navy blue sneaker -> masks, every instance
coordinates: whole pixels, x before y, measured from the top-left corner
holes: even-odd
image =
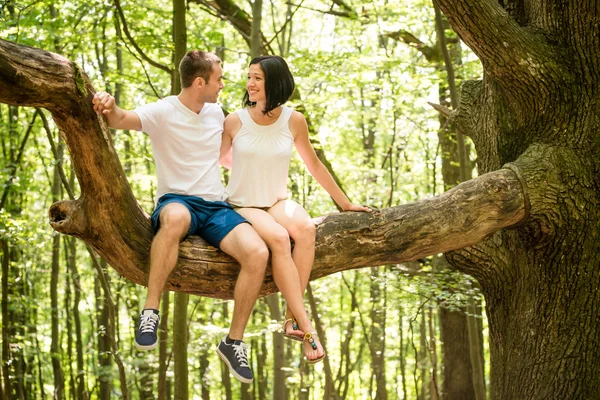
[[[253,375],[248,362],[247,351],[250,347],[241,340],[228,340],[228,336],[225,336],[218,345],[217,352],[220,357],[228,367],[232,375],[241,382],[249,384],[253,381]]]
[[[159,321],[159,314],[158,310],[152,309],[144,309],[141,314],[139,320],[135,338],[135,345],[138,350],[151,350],[157,347],[158,341],[157,332]]]

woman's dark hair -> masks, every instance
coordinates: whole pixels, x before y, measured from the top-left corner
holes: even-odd
[[[285,60],[279,56],[269,55],[267,56],[260,56],[252,59],[249,65],[259,64],[264,74],[264,82],[266,97],[266,107],[262,112],[266,115],[276,108],[284,104],[290,97],[294,91],[295,85],[293,77]],[[248,92],[246,91],[243,101],[243,106],[248,107],[255,106],[256,103],[249,100]]]

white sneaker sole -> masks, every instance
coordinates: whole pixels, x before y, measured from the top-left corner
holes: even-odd
[[[142,345],[138,344],[134,339],[134,344],[137,349],[143,351],[145,351],[152,350],[156,348],[158,344],[158,341],[151,345]]]
[[[251,379],[245,378],[240,375],[233,369],[232,369],[231,365],[227,359],[222,353],[218,347],[217,348],[217,353],[224,363],[228,366],[229,370],[231,373],[235,378],[243,383],[249,384],[252,383],[253,379]]]

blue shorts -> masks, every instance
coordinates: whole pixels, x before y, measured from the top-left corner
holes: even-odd
[[[199,235],[214,247],[219,248],[220,243],[225,236],[239,224],[249,222],[239,214],[233,210],[232,206],[225,202],[221,201],[208,201],[196,196],[191,196],[168,193],[160,197],[155,209],[152,214],[151,218],[155,235],[160,227],[160,214],[164,206],[170,203],[178,203],[183,205],[189,210],[191,217],[190,227],[186,237],[190,235]]]

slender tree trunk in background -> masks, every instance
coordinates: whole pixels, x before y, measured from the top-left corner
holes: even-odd
[[[262,37],[261,28],[262,18],[263,0],[254,0],[252,3],[252,15],[251,38],[251,58],[256,58],[254,57],[260,56],[263,48],[262,43]]]
[[[60,235],[54,235],[53,240],[50,290],[51,302],[51,344],[50,349],[54,379],[54,399],[61,400],[64,394],[64,375],[61,364],[62,354],[59,333],[58,287],[60,263]],[[54,169],[53,179],[52,194],[53,202],[59,201],[61,194],[61,183],[59,169],[62,163],[62,140],[59,139],[58,152],[59,159],[55,161],[58,163]]]
[[[348,318],[348,323],[343,331],[344,332],[343,339],[340,344],[340,362],[338,368],[338,373],[334,383],[335,390],[334,393],[337,399],[346,399],[349,386],[349,379],[353,371],[353,359],[350,351],[356,325],[356,318]],[[349,291],[351,298],[350,310],[347,315],[354,315],[358,307],[358,303],[356,293],[361,274],[357,270],[352,273],[353,279],[352,288],[345,277],[350,274],[343,274],[343,281]],[[340,297],[340,307],[345,299]]]
[[[273,385],[273,400],[287,399],[287,395],[286,374],[284,369],[285,365],[285,339],[283,335],[278,332],[272,332],[273,348],[273,377],[272,381]],[[282,321],[284,317],[280,309],[279,302],[279,294],[272,294],[265,298],[269,309],[269,313],[271,320],[278,321]]]
[[[209,351],[200,351],[199,358],[199,378],[201,386],[201,400],[210,400],[210,394],[211,390],[210,383],[210,370]],[[200,297],[198,307],[198,322],[200,326],[204,326],[213,321],[212,315],[207,316],[206,303],[203,298]]]
[[[176,400],[188,399],[188,365],[187,354],[188,338],[187,307],[189,300],[189,295],[181,293],[175,293],[173,316],[173,337],[174,379],[175,387],[174,396]],[[178,66],[180,61],[186,53],[187,42],[186,21],[186,7],[185,0],[173,0],[173,40],[174,44],[173,65]],[[179,73],[174,72],[171,88],[171,94],[176,95],[180,92],[181,88]]]
[[[158,380],[158,400],[167,400],[168,398],[167,393],[169,392],[170,382],[167,378],[168,364],[168,353],[167,349],[168,345],[169,330],[168,326],[170,301],[170,291],[165,291],[162,296],[161,304],[159,332],[159,357]]]
[[[26,370],[24,355],[24,347],[23,338],[25,337],[26,317],[25,307],[18,307],[7,308],[6,320],[2,319],[7,328],[7,377],[10,381],[11,392],[7,393],[10,398],[23,399],[25,395],[24,380],[24,374]],[[6,302],[10,297],[20,302],[26,298],[26,278],[20,268],[20,249],[16,241],[12,243],[7,240],[7,273]],[[8,159],[6,165],[14,165],[12,173],[16,173],[16,167],[20,160],[19,131],[18,123],[20,108],[15,106],[9,106],[8,118],[9,148],[5,155]],[[2,201],[4,207],[9,214],[17,220],[20,216],[22,209],[19,196],[15,196],[11,199],[8,195],[8,190],[5,188]],[[8,277],[12,277],[9,286]]]
[[[321,342],[322,347],[327,354],[328,351],[327,340],[324,327],[318,312],[317,299],[315,299],[310,283],[309,282],[306,292],[310,305],[310,309],[314,322],[314,327]],[[332,399],[336,394],[332,379],[331,358],[326,356],[322,362],[325,375],[325,395],[327,399]]]
[[[209,367],[209,361],[206,353],[202,352],[199,356],[199,370],[200,374],[199,374],[201,385],[201,396],[202,400],[210,400],[210,387],[208,383],[208,379],[207,375]]]
[[[229,370],[223,361],[219,363],[221,370],[221,376],[222,386],[225,390],[225,396],[226,400],[233,400],[232,393],[232,384],[230,375]],[[223,320],[225,321],[229,321],[228,302],[223,302],[222,306]]]
[[[12,400],[12,386],[9,374],[10,351],[9,342],[9,322],[8,299],[8,283],[10,259],[8,242],[4,239],[0,239],[0,244],[2,248],[2,366],[3,388],[3,399]]]
[[[257,352],[258,353],[257,362],[257,378],[256,382],[261,382],[255,386],[257,386],[257,393],[258,399],[266,399],[266,393],[268,378],[269,380],[267,371],[265,367],[267,364],[267,356],[268,352],[267,345],[266,335],[263,335],[258,338],[259,348]],[[265,312],[263,322],[268,324],[269,322],[268,318]],[[283,397],[282,400],[286,400]]]
[[[430,374],[431,378],[430,385],[430,399],[435,400],[439,399],[439,395],[437,375],[437,347],[435,337],[436,339],[435,319],[434,321],[433,313],[431,307],[427,311],[427,318],[428,324],[429,340],[430,368]]]
[[[472,298],[468,300],[470,303],[467,307],[467,315],[469,339],[470,345],[469,350],[473,372],[472,377],[475,390],[476,400],[484,400],[486,396],[485,381],[483,378],[485,374],[484,372],[483,357],[483,344],[481,340],[482,334],[480,324],[480,318],[476,317],[481,314],[480,310],[479,313],[474,299]]]
[[[404,323],[403,310],[400,306],[399,313],[399,346],[400,352],[399,356],[400,370],[400,375],[402,391],[403,396],[402,399],[408,399],[408,395],[406,383],[406,362],[407,352],[404,351],[405,347],[404,342]]]
[[[174,370],[174,383],[175,387],[174,396],[175,400],[186,400],[189,398],[188,391],[188,370],[187,347],[188,341],[187,318],[187,310],[189,295],[176,292],[175,296],[174,307],[173,330],[173,348]]]
[[[97,339],[98,359],[99,369],[98,373],[99,389],[98,400],[110,400],[112,388],[112,369],[110,359],[110,347],[108,335],[109,324],[108,317],[108,308],[106,296],[102,292],[100,285],[99,279],[94,280],[96,298],[97,334]],[[105,263],[101,261],[101,268],[104,268]]]
[[[72,278],[69,271],[65,275],[65,283],[64,290],[65,296],[64,300],[65,320],[67,331],[67,363],[68,369],[69,391],[70,397],[74,398],[76,391],[75,376],[75,372],[73,369],[74,358],[73,357],[73,349],[74,345],[73,334],[73,327],[71,311],[71,295],[72,297],[71,284]],[[63,248],[65,256],[65,266],[68,262],[69,254],[67,244],[68,237],[63,239]]]
[[[36,376],[37,380],[37,384],[40,389],[40,397],[45,400],[46,394],[44,387],[43,374],[42,376],[43,370],[41,358],[41,352],[37,351],[36,354],[36,362],[37,366],[36,370],[37,374]],[[37,349],[40,349],[40,344],[37,333],[37,324],[36,328],[33,333],[34,335],[34,344]],[[36,319],[37,322],[37,316]],[[3,398],[5,397],[0,397]]]
[[[150,365],[145,358],[144,360],[140,360],[140,365],[138,366],[139,392],[139,400],[155,400],[154,388],[154,384],[153,377],[155,373],[155,368]]]
[[[383,298],[386,294],[382,293],[381,282],[380,267],[376,267],[371,270],[371,281],[370,296],[371,308],[370,312],[371,324],[370,340],[371,346],[371,368],[372,372],[370,390],[371,392],[375,391],[375,400],[387,400],[385,364],[386,355],[385,348],[385,333],[386,325],[385,321],[386,315]],[[373,382],[375,387],[373,388]]]
[[[77,257],[76,250],[76,242],[74,237],[67,240],[68,248],[67,268],[69,269],[72,279],[74,290],[74,296],[72,308],[72,312],[75,326],[75,338],[76,360],[77,369],[76,374],[76,392],[75,399],[80,400],[85,400],[89,398],[85,381],[86,373],[84,362],[84,354],[80,314],[79,307],[82,289],[76,261]],[[74,173],[70,174],[72,188],[74,185]]]
[[[428,352],[427,335],[425,311],[422,311],[419,316],[420,317],[419,326],[419,347],[418,351],[419,355],[419,366],[421,379],[420,383],[421,391],[419,399],[426,400],[430,398],[430,391],[429,393],[430,384],[429,367],[428,369],[429,361]]]

